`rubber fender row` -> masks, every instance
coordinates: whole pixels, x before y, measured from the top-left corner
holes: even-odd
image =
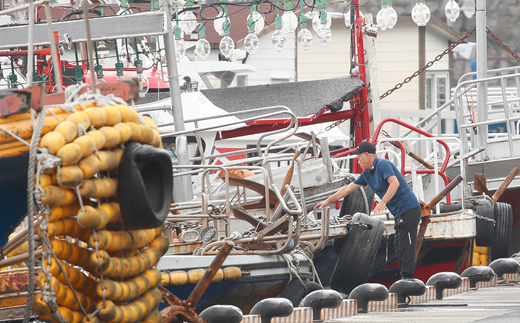
[[[173,271],[169,273],[162,272],[162,276],[161,285],[166,286],[170,285],[177,286],[181,286],[189,284],[194,285],[198,283],[205,273],[206,269],[192,269],[194,270],[184,271],[181,270],[177,271]],[[228,282],[233,282],[239,280],[242,276],[242,270],[238,267],[228,267],[218,270],[211,283],[218,283],[223,281]]]
[[[443,272],[433,275],[425,284],[417,279],[403,279],[396,282],[388,289],[381,284],[367,283],[358,286],[348,295],[348,299],[344,299],[345,295],[332,290],[326,290],[320,289],[309,292],[298,304],[304,308],[312,308],[313,321],[328,320],[344,316],[331,316],[325,314],[333,312],[327,309],[336,309],[335,313],[346,313],[341,307],[350,306],[355,299],[357,305],[355,311],[350,311],[346,316],[373,311],[374,307],[369,306],[369,302],[381,302],[389,300],[390,296],[395,297],[387,304],[398,306],[407,305],[410,301],[411,297],[424,295],[428,291],[428,297],[424,301],[436,299],[442,299],[447,289],[451,291],[459,289],[459,293],[471,287],[476,287],[477,282],[491,282],[497,275],[516,274],[520,272],[520,263],[511,257],[494,260],[489,266],[476,266],[466,269],[461,275],[451,272]],[[220,305],[209,307],[200,314],[208,323],[217,322],[257,322],[266,323],[277,317],[281,318],[290,316],[297,308],[293,305],[294,301],[281,297],[265,299],[259,302],[251,309],[250,316],[243,316],[241,311],[234,306]],[[303,287],[300,281],[293,281],[288,287],[294,292],[297,286]],[[465,289],[460,289],[463,281],[466,281]],[[282,322],[293,322],[286,319]],[[260,320],[252,319],[259,316]]]

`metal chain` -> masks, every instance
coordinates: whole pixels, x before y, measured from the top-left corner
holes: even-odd
[[[504,44],[500,38],[493,33],[490,29],[486,27],[486,30],[489,35],[501,46],[502,46],[504,50],[511,54],[516,60],[520,62],[520,56],[518,55],[510,49],[510,47]]]
[[[491,223],[496,224],[496,221],[493,219],[488,218],[477,214],[475,214],[475,218],[476,218],[489,222],[493,222]]]
[[[380,96],[379,99],[381,100],[391,94],[396,90],[401,88],[404,84],[409,83],[412,79],[416,77],[430,67],[437,61],[441,60],[446,54],[450,53],[453,49],[464,41],[471,36],[476,29],[475,26],[471,31],[467,32],[463,37],[449,47],[440,55],[436,56],[434,60],[429,62],[424,66],[410,76],[405,78],[403,82],[399,83],[389,90]]]
[[[320,130],[316,135],[317,136],[336,127],[340,125],[342,123],[350,119],[342,119],[335,122]]]
[[[372,225],[366,223],[362,221],[354,221],[351,220],[347,221],[347,226],[350,227],[354,226],[355,225],[369,230],[372,229]]]

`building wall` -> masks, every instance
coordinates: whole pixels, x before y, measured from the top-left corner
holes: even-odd
[[[331,27],[332,33],[331,39],[328,45],[324,47],[319,43],[318,38],[311,26],[309,27],[313,37],[313,44],[306,52],[299,44],[297,48],[298,55],[297,62],[297,74],[298,81],[303,81],[342,77],[349,75],[350,63],[349,64],[350,46],[350,30],[345,27],[342,19],[334,19]]]
[[[296,81],[295,61],[296,61],[296,39],[294,34],[287,34],[287,40],[284,49],[279,53],[273,46],[271,41],[273,32],[269,32],[261,37],[259,48],[249,59],[247,63],[257,68],[256,72],[249,73],[247,76],[247,85],[251,85],[268,84],[284,82],[292,82]]]

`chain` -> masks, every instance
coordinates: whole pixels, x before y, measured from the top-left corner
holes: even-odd
[[[354,226],[354,225],[370,230],[372,229],[372,225],[366,223],[362,221],[354,221],[351,220],[347,221],[347,226],[350,227]]]
[[[467,32],[463,37],[449,47],[440,55],[436,56],[434,60],[429,62],[424,66],[410,76],[405,78],[403,82],[399,83],[389,90],[380,96],[379,99],[381,100],[391,94],[396,90],[401,88],[404,84],[409,83],[412,79],[416,77],[430,67],[436,62],[442,59],[446,55],[451,52],[454,48],[471,36],[476,29],[475,26],[471,31]]]
[[[317,136],[338,126],[342,123],[349,119],[342,119],[335,122],[320,130],[316,135]]]
[[[520,58],[516,53],[511,50],[509,46],[505,45],[500,38],[493,33],[490,29],[486,27],[486,30],[487,32],[497,43],[498,44],[503,47],[503,49],[512,55],[516,60],[520,62]]]
[[[493,219],[488,218],[477,214],[475,214],[475,218],[476,218],[489,222],[493,222],[491,223],[496,224],[496,221]]]

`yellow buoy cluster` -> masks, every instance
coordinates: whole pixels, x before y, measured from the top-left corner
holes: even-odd
[[[161,282],[161,272],[154,267],[169,247],[169,240],[162,232],[164,227],[141,230],[124,230],[117,195],[117,174],[123,151],[122,144],[128,141],[135,141],[161,148],[162,143],[156,126],[150,118],[140,118],[136,111],[124,105],[98,107],[93,104],[83,104],[76,107],[78,111],[67,115],[66,119],[42,137],[39,146],[47,148],[49,153],[61,159],[61,164],[38,175],[37,187],[41,192],[41,202],[49,207],[44,229],[38,227],[38,234],[49,241],[50,247],[44,247],[45,251],[53,253],[56,257],[44,257],[42,267],[51,274],[45,275],[39,282],[40,288],[51,288],[59,305],[58,310],[67,322],[107,322],[114,323],[147,322],[161,322],[161,317],[157,309],[162,297],[157,287]],[[33,303],[35,313],[46,321],[55,322],[43,293],[36,296]]]
[[[477,246],[475,242],[474,244],[472,262],[472,266],[485,266],[489,265],[489,247],[485,247]]]
[[[180,270],[167,273],[162,273],[161,285],[166,286],[170,285],[177,286],[181,286],[189,284],[196,285],[201,279],[205,273],[206,269],[194,269],[187,271]],[[218,283],[224,281],[229,282],[233,282],[239,280],[242,276],[242,272],[240,268],[231,266],[233,267],[228,267],[218,270],[213,279],[211,283]]]

